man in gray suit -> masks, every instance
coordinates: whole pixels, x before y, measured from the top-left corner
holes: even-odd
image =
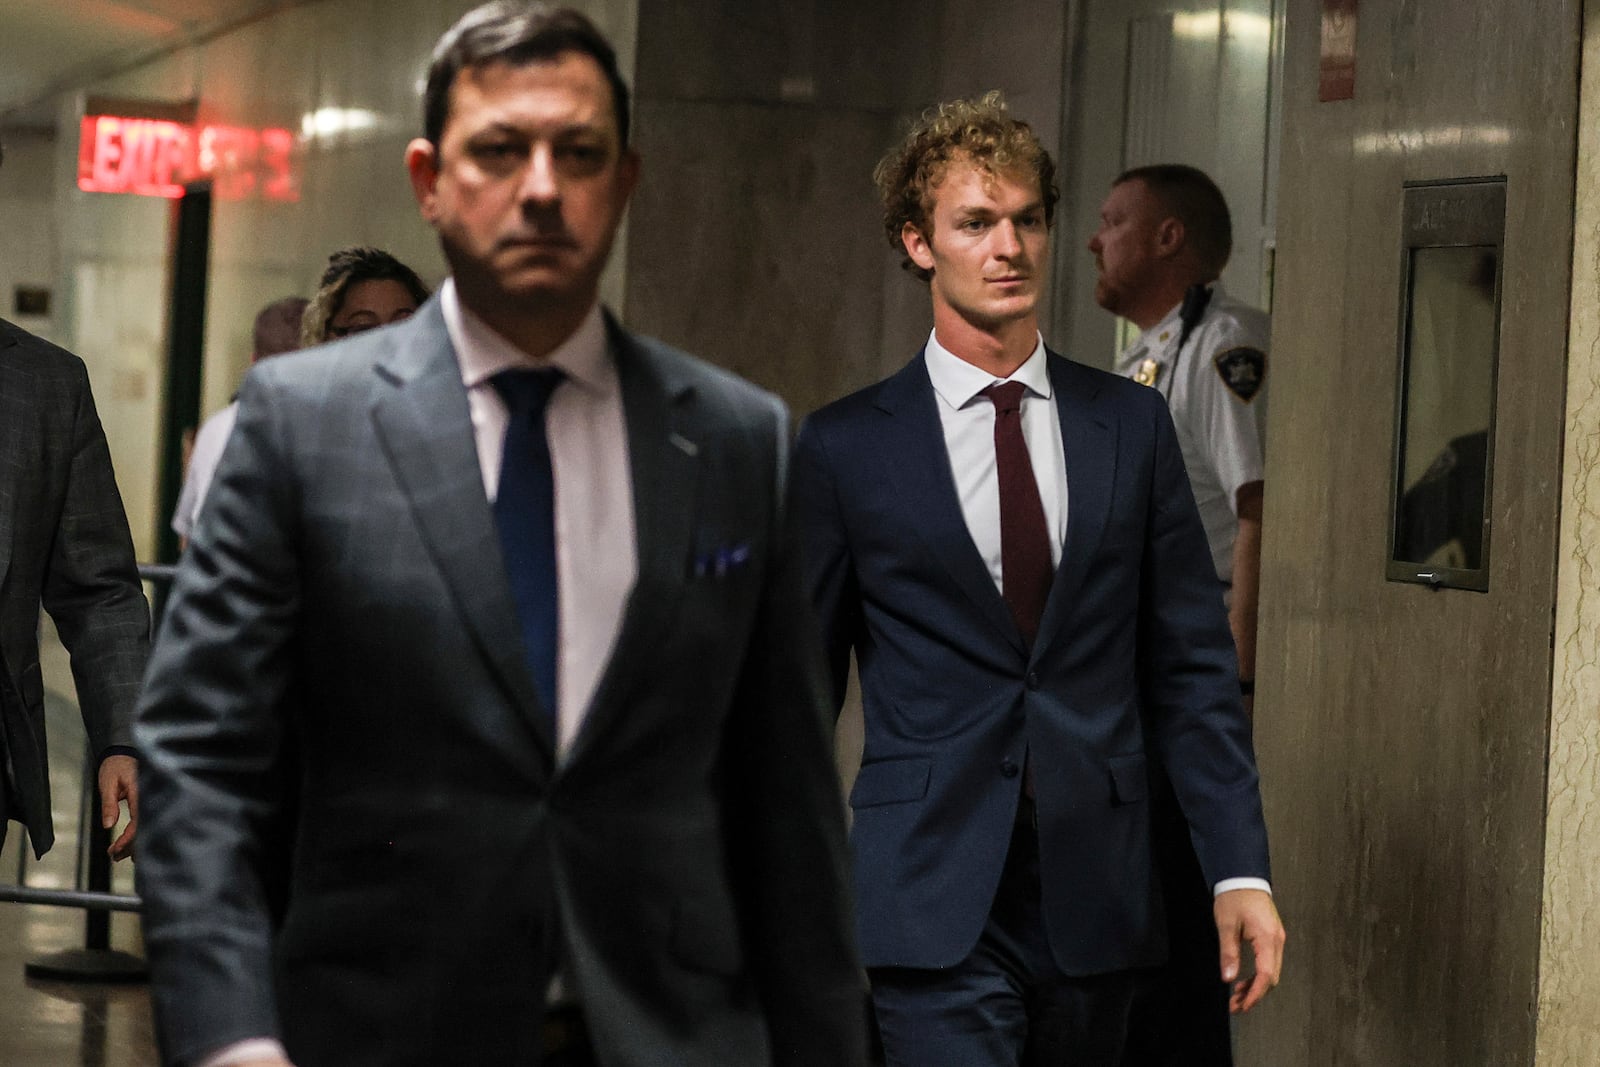
[[[26,826],[36,854],[41,856],[54,844],[39,644],[40,606],[49,613],[68,652],[85,727],[97,763],[102,825],[114,826],[123,800],[128,804],[130,820],[110,848],[117,860],[131,853],[138,820],[136,765],[131,735],[133,709],[148,649],[149,609],[139,583],[131,536],[82,360],[0,318],[0,844],[12,819]]]
[[[426,137],[409,145],[406,163],[424,216],[439,233],[453,276],[409,321],[253,368],[241,392],[239,418],[177,579],[142,701],[137,735],[147,758],[139,871],[161,1044],[166,1062],[324,1065],[503,1064],[850,1067],[864,1061],[862,988],[849,928],[842,822],[817,648],[785,531],[782,485],[789,429],[783,404],[740,380],[622,328],[597,306],[598,279],[640,166],[627,141],[627,97],[609,44],[581,14],[498,2],[468,13],[436,47],[425,100]]]

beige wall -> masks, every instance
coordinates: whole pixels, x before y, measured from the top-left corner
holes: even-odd
[[[1584,16],[1583,80],[1579,116],[1573,271],[1555,629],[1552,703],[1539,987],[1538,1067],[1587,1067],[1600,1062],[1600,820],[1600,618],[1600,395],[1600,74],[1600,15],[1587,5]]]
[[[13,130],[4,132],[5,163],[0,168],[0,232],[4,241],[4,252],[0,256],[0,315],[41,336],[55,340],[55,316],[20,316],[15,313],[13,298],[16,286],[55,288],[57,247],[53,184],[55,141],[50,131]]]

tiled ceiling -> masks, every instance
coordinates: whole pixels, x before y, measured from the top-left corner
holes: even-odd
[[[290,7],[312,0],[0,0],[0,124],[17,125],[47,124],[54,120],[53,97],[172,48],[200,39],[278,9]]]

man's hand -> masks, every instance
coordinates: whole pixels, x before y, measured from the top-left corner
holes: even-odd
[[[131,854],[138,821],[137,761],[131,756],[116,754],[107,757],[101,762],[98,773],[98,786],[101,805],[101,819],[103,827],[108,830],[114,827],[119,817],[119,802],[127,800],[129,820],[123,831],[109,847],[108,852],[113,860],[121,860]]]
[[[1259,889],[1238,889],[1222,893],[1214,900],[1214,913],[1218,928],[1221,951],[1221,977],[1231,987],[1229,1001],[1230,1011],[1237,1014],[1249,1011],[1279,982],[1286,934],[1271,894]],[[1249,941],[1254,959],[1254,978],[1243,977],[1241,970],[1241,941]]]

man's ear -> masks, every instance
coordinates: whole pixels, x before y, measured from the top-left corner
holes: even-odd
[[[1186,230],[1181,220],[1170,215],[1159,223],[1155,232],[1157,254],[1163,258],[1175,256],[1183,249],[1186,237]]]
[[[404,158],[407,171],[422,217],[431,224],[436,219],[436,188],[439,175],[438,164],[438,148],[426,138],[417,138],[409,142],[405,150]]]
[[[908,256],[916,265],[924,270],[930,271],[934,270],[934,258],[930,243],[913,223],[907,222],[902,226],[901,239]]]
[[[619,159],[617,171],[619,187],[625,202],[629,200],[637,186],[641,171],[642,162],[639,154],[634,148],[623,148]]]

